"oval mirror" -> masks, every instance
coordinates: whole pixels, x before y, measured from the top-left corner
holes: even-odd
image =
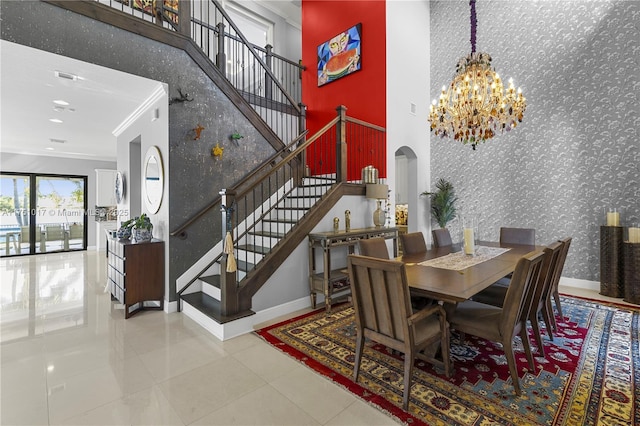
[[[120,204],[124,200],[125,194],[125,185],[124,178],[123,174],[119,171],[116,173],[115,184],[115,195],[116,203]]]
[[[163,167],[161,154],[159,150],[156,146],[152,146],[148,150],[145,157],[144,168],[144,197],[147,208],[153,214],[157,213],[160,207],[163,195],[164,178],[163,173]]]

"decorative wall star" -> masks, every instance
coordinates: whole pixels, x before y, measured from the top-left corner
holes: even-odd
[[[216,143],[216,145],[212,150],[212,155],[217,159],[219,158],[217,157],[222,158],[223,153],[224,149],[223,147],[220,147],[219,143]]]

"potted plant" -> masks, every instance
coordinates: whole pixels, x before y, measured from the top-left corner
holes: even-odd
[[[457,201],[457,198],[452,184],[441,177],[436,183],[436,192],[430,192],[426,191],[420,194],[430,196],[431,202],[431,212],[434,218],[440,227],[441,228],[445,228],[448,223],[456,217],[457,210],[455,205]]]
[[[136,242],[143,242],[150,241],[153,237],[152,233],[153,229],[153,226],[148,216],[144,212],[141,216],[134,218],[131,225],[133,238],[134,238]]]
[[[134,219],[130,219],[122,223],[116,233],[117,238],[122,240],[126,240],[131,238],[132,232],[131,230]]]

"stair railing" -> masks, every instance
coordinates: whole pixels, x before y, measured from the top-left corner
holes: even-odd
[[[304,128],[303,122],[304,108],[302,104],[301,79],[304,66],[274,53],[271,44],[261,48],[249,42],[222,7],[218,1],[165,0],[146,3],[133,0],[94,0],[123,12],[180,33],[191,38],[282,141],[289,141],[298,136]]]

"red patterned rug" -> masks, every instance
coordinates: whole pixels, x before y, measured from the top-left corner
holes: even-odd
[[[563,319],[558,318],[558,329],[552,342],[545,333],[544,342],[546,357],[536,357],[536,371],[529,371],[522,344],[518,339],[515,347],[522,391],[519,397],[514,394],[504,353],[500,345],[467,334],[463,343],[454,331],[450,340],[455,372],[450,379],[430,364],[416,360],[409,410],[402,410],[403,359],[401,354],[373,342],[367,342],[358,384],[352,381],[355,343],[354,315],[350,304],[334,306],[331,315],[326,315],[323,309],[256,331],[269,343],[405,424],[420,425],[615,425],[640,425],[640,308],[562,296]],[[535,339],[530,339],[535,352]],[[541,321],[542,332],[546,332]]]

